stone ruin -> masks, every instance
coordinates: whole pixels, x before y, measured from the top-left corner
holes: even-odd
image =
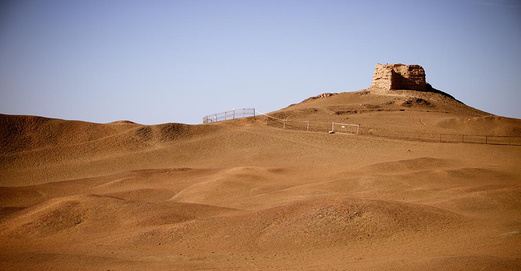
[[[407,90],[428,91],[429,86],[426,82],[424,69],[419,65],[391,64],[377,64],[374,72],[370,89],[374,92],[379,93],[387,93],[393,90]]]

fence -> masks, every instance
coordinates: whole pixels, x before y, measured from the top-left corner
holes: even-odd
[[[203,118],[203,123],[210,123],[223,121],[237,119],[249,117],[255,117],[255,108],[242,108],[240,109],[236,109],[229,111],[222,112],[205,116]]]
[[[521,146],[521,137],[517,136],[505,136],[483,135],[455,134],[422,133],[420,132],[402,132],[404,131],[397,132],[386,129],[367,127],[360,127],[360,134],[372,136],[419,141],[449,143],[466,143],[483,144],[506,145],[512,145]]]
[[[291,120],[274,118],[268,116],[266,119],[266,125],[273,127],[287,129],[306,131],[319,132],[323,132],[328,133],[331,129],[331,122],[304,121],[296,120]]]
[[[503,136],[481,135],[450,134],[424,133],[396,131],[386,129],[362,126],[358,126],[357,133],[361,135],[407,140],[418,141],[448,143],[466,143],[483,144],[506,145],[510,145],[521,146],[521,137],[517,136]],[[282,119],[277,118],[263,114],[266,116],[266,125],[277,128],[317,132],[327,132],[335,130],[331,128],[340,123],[331,122],[309,121]]]
[[[360,124],[359,126],[358,124],[344,123],[332,122],[332,125],[330,133],[341,133],[358,135],[359,133]]]

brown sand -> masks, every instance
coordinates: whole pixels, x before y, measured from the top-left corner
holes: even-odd
[[[262,120],[244,120],[197,126],[170,124],[146,126],[126,121],[100,124],[25,116],[0,115],[0,270],[521,270],[521,147],[474,144],[431,143],[370,137],[283,130],[264,126]],[[349,93],[304,102],[279,111],[274,114],[297,119],[353,122],[406,132],[425,131],[439,132],[520,135],[521,121],[493,116],[476,110],[437,94],[422,94],[425,101],[411,99],[407,91],[395,96]]]

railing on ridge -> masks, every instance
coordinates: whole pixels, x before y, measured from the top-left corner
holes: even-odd
[[[521,136],[472,135],[466,134],[446,134],[419,132],[406,132],[380,128],[363,126],[357,123],[358,127],[355,133],[359,135],[418,141],[448,143],[464,143],[485,144],[521,146]],[[203,117],[203,124],[243,118],[261,116],[265,116],[265,124],[268,126],[285,129],[297,130],[313,132],[330,132],[335,125],[340,123],[332,122],[301,120],[291,120],[287,118],[283,119],[274,117],[267,114],[256,111],[255,108],[241,108],[209,115]]]
[[[209,115],[203,117],[203,123],[210,123],[223,121],[237,119],[251,117],[255,117],[256,111],[255,113],[255,108],[242,108],[240,109],[236,109]]]

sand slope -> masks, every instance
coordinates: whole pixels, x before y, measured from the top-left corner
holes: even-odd
[[[393,91],[393,94],[385,95],[373,94],[366,90],[355,92],[343,92],[331,96],[306,99],[302,102],[277,111],[273,115],[281,119],[329,123],[333,121],[344,123],[356,123],[366,127],[374,128],[391,131],[397,133],[436,133],[482,135],[498,135],[521,136],[521,124],[519,120],[497,116],[472,108],[454,99],[441,94],[406,90]]]
[[[0,115],[0,269],[7,270],[389,270],[521,270],[521,169],[521,147],[474,144],[434,143],[277,129],[263,124],[263,119],[243,120],[207,125],[164,124],[147,126],[126,121],[100,124],[25,116]],[[412,94],[405,91],[393,96],[374,95],[363,92],[341,94],[325,98],[308,100],[273,113],[274,116],[322,121],[345,120],[406,132],[425,131],[447,131],[519,135],[520,120],[498,117],[473,109],[439,94]]]

